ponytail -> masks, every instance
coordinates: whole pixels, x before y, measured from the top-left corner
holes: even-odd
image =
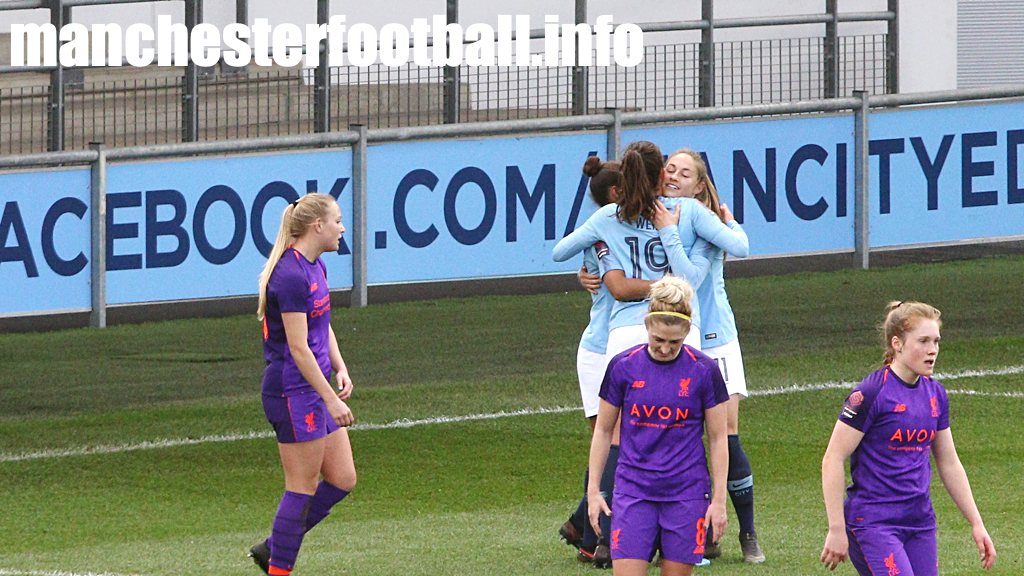
[[[277,236],[269,254],[268,259],[259,276],[259,299],[257,313],[257,319],[263,321],[266,309],[267,289],[270,277],[273,271],[285,250],[292,242],[292,238],[289,232],[290,228],[290,220],[296,204],[291,202],[283,212]]]
[[[661,152],[657,145],[647,141],[638,141],[629,145],[624,153],[621,164],[622,178],[622,188],[619,200],[618,217],[620,221],[633,223],[642,217],[651,220],[654,212],[654,204],[660,192],[658,188],[661,182],[663,164],[664,164]]]

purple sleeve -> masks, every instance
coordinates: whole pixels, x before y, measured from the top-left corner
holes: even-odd
[[[303,272],[285,259],[289,257],[287,251],[276,267],[271,282],[272,287],[280,309],[281,313],[294,312],[308,313],[307,298],[309,291],[308,282]]]
[[[624,356],[621,354],[613,358],[609,363],[604,376],[599,394],[600,398],[615,406],[620,407],[623,405],[625,387],[622,381],[622,371],[619,366],[619,360]]]
[[[842,422],[861,432],[867,432],[874,420],[874,412],[871,408],[880,390],[880,385],[870,376],[856,386],[846,398],[838,419]]]

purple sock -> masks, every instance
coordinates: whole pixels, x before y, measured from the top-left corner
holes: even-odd
[[[333,507],[347,496],[349,492],[341,489],[325,481],[321,481],[318,486],[316,493],[312,496],[305,524],[306,533],[314,527],[328,515]],[[271,537],[268,537],[265,542],[268,547],[272,547]]]
[[[290,572],[294,565],[305,531],[306,519],[308,515],[313,496],[287,491],[283,495],[272,528],[272,535],[270,540],[271,552],[270,565],[279,571]]]
[[[324,480],[320,482],[310,504],[308,513],[305,524],[305,529],[307,532],[317,525],[328,515],[333,507],[347,496],[349,492],[341,489]]]

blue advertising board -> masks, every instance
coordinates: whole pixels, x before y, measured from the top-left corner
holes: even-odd
[[[368,219],[368,277],[371,284],[557,273],[575,270],[580,262],[556,263],[550,257],[554,244],[597,208],[587,193],[587,180],[581,169],[588,155],[604,151],[606,137],[601,134],[399,143],[371,147],[368,152],[369,178]]]
[[[368,147],[367,276],[370,285],[563,273],[576,269],[580,262],[554,263],[550,249],[595,210],[580,168],[589,154],[605,156],[606,136],[603,131],[486,138],[399,142]],[[108,165],[107,226],[107,302],[117,304],[252,295],[286,203],[309,191],[327,192],[339,199],[346,228],[352,227],[351,151],[333,150],[114,164]],[[868,242],[872,248],[1024,236],[1024,101],[920,108],[870,114]],[[753,256],[773,256],[854,250],[854,176],[853,115],[847,114],[631,128],[623,132],[621,141],[652,140],[667,154],[686,146],[704,154],[720,195],[747,231]],[[88,309],[90,305],[89,170],[51,170],[0,174],[0,315]],[[324,255],[332,289],[353,286],[351,244],[346,240],[337,254]]]
[[[931,107],[901,111],[880,112],[871,115],[870,172],[870,243],[872,247],[888,247],[912,244],[944,243],[983,238],[1024,235],[1024,101],[983,105]]]
[[[90,235],[90,171],[86,169],[72,169],[0,174],[0,314],[86,310],[91,308]]]
[[[257,278],[279,228],[281,215],[286,205],[308,191],[319,191],[339,197],[345,227],[351,227],[351,152],[346,150],[135,163],[108,167],[107,224],[107,299],[110,304],[250,295],[257,292]],[[332,289],[349,288],[352,283],[350,248],[346,242],[337,253],[323,255]]]
[[[722,121],[711,123],[625,130],[622,141],[649,140],[657,144],[669,156],[682,147],[702,152],[722,202],[728,205],[750,238],[751,256],[848,251],[854,248],[853,187],[853,116],[846,115],[755,121]]]

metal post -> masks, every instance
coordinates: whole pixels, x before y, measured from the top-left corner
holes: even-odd
[[[715,105],[715,60],[713,0],[702,0],[702,20],[706,21],[707,25],[701,32],[701,41],[699,53],[699,107],[711,107]]]
[[[893,19],[888,21],[887,27],[886,48],[886,93],[894,94],[899,93],[899,9],[900,4],[899,0],[888,0],[888,10],[896,16]]]
[[[330,67],[328,61],[328,45],[326,40],[321,40],[319,44],[319,62],[314,75],[314,132],[321,133],[330,132]],[[328,23],[330,16],[330,0],[317,0],[317,19],[318,25],[323,25]]]
[[[577,65],[573,66],[572,73],[572,109],[574,115],[583,115],[588,113],[588,68],[577,64],[582,57],[580,52],[581,48],[581,43],[578,35],[575,35],[575,49]],[[587,24],[587,0],[575,0],[575,24]]]
[[[460,123],[460,68],[456,66],[444,66],[443,108],[444,123]],[[458,0],[446,0],[446,20],[449,25],[458,22]],[[437,31],[433,31],[433,41],[438,42]],[[445,44],[449,43],[450,39],[445,34]]]
[[[617,159],[621,145],[621,132],[622,128],[621,119],[621,111],[617,108],[612,108],[605,111],[613,115],[613,124],[608,128],[607,139],[606,159],[609,160]]]
[[[236,11],[235,22],[248,26],[249,24],[248,0],[236,0],[236,4],[235,13]],[[246,38],[245,42],[249,42]]]
[[[90,193],[91,191],[90,230],[91,252],[91,302],[90,327],[106,328],[106,171],[106,151],[101,143],[91,142],[89,147],[97,152],[97,159],[92,163]]]
[[[47,145],[49,151],[60,151],[64,149],[64,86],[63,69],[58,58],[56,66],[50,73],[50,87],[48,107],[48,141]],[[50,7],[50,15],[51,23],[59,33],[66,22],[65,18],[70,14],[70,10],[65,11],[62,0],[51,0]]]
[[[352,243],[352,273],[353,283],[351,291],[351,308],[362,308],[367,306],[367,131],[367,126],[360,124],[351,124],[350,129],[359,133],[359,139],[352,147],[352,184],[353,188],[352,217],[352,232],[350,236]]]
[[[825,25],[825,36],[823,50],[823,62],[824,98],[835,98],[838,94],[839,51],[838,30],[838,0],[826,0],[826,12],[831,18]]]
[[[855,249],[854,260],[854,266],[863,269],[869,269],[869,252],[870,248],[869,227],[869,167],[868,92],[863,90],[854,90],[853,96],[860,99],[860,105],[855,111],[854,155],[855,161],[854,186],[854,245]]]
[[[198,106],[198,70],[192,58],[189,58],[186,68],[183,81],[182,106],[182,142],[198,142],[199,123]],[[185,0],[185,23],[190,37],[195,26],[201,22],[202,14],[202,0]]]

